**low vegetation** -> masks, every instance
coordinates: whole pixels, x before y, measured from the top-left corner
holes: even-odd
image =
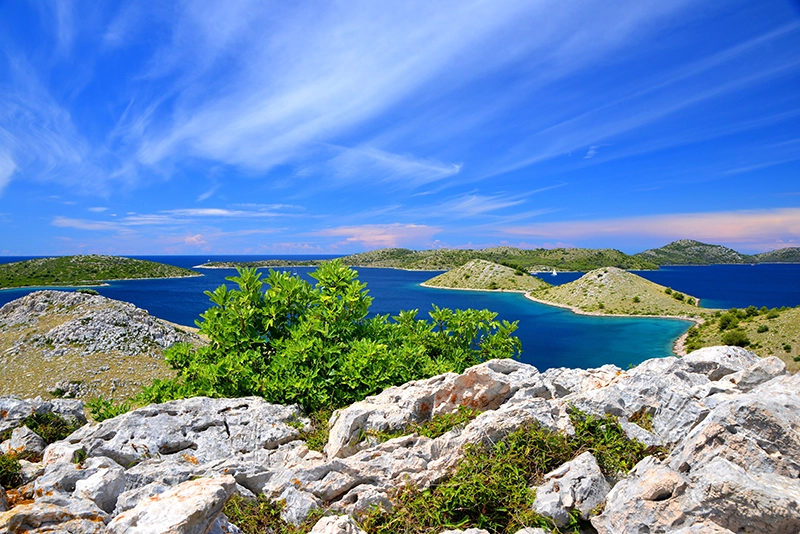
[[[588,525],[576,515],[568,526],[558,531],[550,520],[530,510],[536,494],[531,487],[542,483],[545,474],[586,451],[592,452],[604,474],[612,478],[626,472],[647,455],[664,456],[665,450],[657,448],[649,448],[640,442],[629,440],[614,416],[595,417],[573,409],[569,414],[576,433],[572,436],[551,432],[533,423],[518,429],[496,444],[466,446],[465,455],[452,475],[432,488],[422,491],[410,486],[398,488],[392,498],[393,509],[376,508],[356,516],[362,527],[367,533],[436,533],[449,529],[483,528],[493,533],[515,532],[524,527],[542,527],[555,532],[579,532]],[[321,515],[314,515],[298,526],[288,524],[280,518],[281,504],[272,502],[263,497],[250,501],[235,497],[225,507],[224,513],[247,534],[266,532],[293,534],[306,533]]]
[[[155,262],[114,256],[96,255],[81,255],[34,259],[10,263],[0,264],[0,288],[52,286],[74,286],[98,284],[109,280],[201,276],[196,272],[191,270]]]
[[[695,318],[710,310],[698,308],[698,300],[693,297],[649,281],[637,275],[618,269],[609,267],[590,271],[577,280],[558,286],[550,287],[531,292],[531,297],[548,303],[571,307],[584,313],[598,313],[614,315],[658,315]]]
[[[140,402],[155,402],[200,395],[219,397],[261,396],[271,403],[300,403],[308,413],[327,408],[344,406],[389,387],[451,371],[458,372],[488,359],[518,356],[521,349],[519,339],[512,335],[517,324],[496,320],[496,314],[487,310],[452,310],[435,307],[429,313],[430,321],[417,319],[417,310],[404,311],[390,320],[388,316],[369,317],[371,298],[355,272],[336,260],[324,264],[311,275],[318,282],[314,285],[286,272],[270,271],[266,281],[270,289],[264,290],[264,283],[254,269],[240,269],[238,275],[227,279],[237,284],[238,289],[229,290],[224,284],[212,292],[206,292],[214,305],[204,313],[198,325],[209,340],[208,345],[197,347],[177,343],[165,352],[164,358],[177,372],[175,379],[157,380],[142,391]]]
[[[549,284],[519,268],[512,268],[485,260],[475,259],[462,266],[432,278],[423,283],[423,286],[456,289],[504,290],[521,291],[529,291],[549,287]]]
[[[705,346],[730,345],[745,347],[761,356],[776,356],[785,362],[790,372],[800,371],[800,307],[790,308],[758,308],[751,306],[744,309],[733,308],[726,311],[719,311],[709,316],[703,324],[694,326],[688,330],[685,346],[688,352]]]
[[[675,241],[657,249],[650,249],[633,256],[646,261],[651,261],[660,265],[700,265],[750,263],[757,261],[753,256],[742,254],[725,246],[708,244],[688,239]]]

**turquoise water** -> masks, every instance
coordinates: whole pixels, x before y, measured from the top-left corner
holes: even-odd
[[[399,310],[418,309],[424,318],[433,305],[452,308],[487,308],[499,313],[499,318],[520,322],[517,334],[523,342],[522,360],[541,369],[563,366],[589,368],[612,363],[624,368],[650,358],[670,355],[672,342],[690,326],[688,321],[644,318],[613,318],[580,316],[563,309],[535,303],[518,294],[443,290],[419,287],[420,283],[436,273],[372,268],[361,268],[358,273],[374,300],[371,310],[375,313],[396,315]],[[756,305],[800,305],[800,265],[758,265],[667,268],[661,271],[637,273],[658,282],[700,297],[707,306],[747,306],[738,300],[756,294],[760,299]],[[214,289],[236,271],[230,270],[203,270],[205,276],[185,279],[121,281],[96,289],[104,296],[134,303],[156,316],[181,324],[191,325],[210,304],[202,291]],[[182,256],[143,258],[189,267],[214,258]],[[0,305],[29,293],[32,289],[0,291]],[[581,273],[562,273],[555,277],[545,276],[549,283],[564,283],[579,277]],[[311,282],[308,274],[314,268],[290,268]],[[3,258],[13,262],[19,258]]]

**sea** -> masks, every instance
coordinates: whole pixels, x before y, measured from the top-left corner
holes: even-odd
[[[521,361],[535,366],[541,371],[557,367],[591,368],[610,363],[625,368],[651,358],[672,355],[673,342],[692,325],[688,320],[581,316],[564,309],[536,303],[519,294],[475,291],[457,291],[422,287],[418,284],[441,272],[359,267],[357,271],[373,299],[371,313],[395,315],[401,310],[418,310],[418,318],[427,318],[432,305],[454,309],[485,308],[497,312],[498,318],[518,322],[516,334],[522,341]],[[657,271],[636,271],[639,276],[700,298],[702,307],[721,308],[756,306],[776,307],[800,305],[800,264],[757,264],[665,267]],[[178,279],[113,281],[95,288],[102,296],[130,302],[149,311],[152,315],[180,324],[193,326],[210,304],[204,292],[225,283],[236,286],[225,279],[236,274],[234,269],[200,269],[204,276]],[[241,261],[275,259],[326,259],[316,256],[135,256],[139,258],[190,268],[209,261]],[[562,284],[579,278],[583,273],[561,272],[556,275],[544,272],[539,275],[549,283]],[[0,306],[25,295],[39,288],[0,290]],[[310,273],[314,267],[283,268],[313,283]],[[24,260],[31,257],[0,257],[0,263]]]

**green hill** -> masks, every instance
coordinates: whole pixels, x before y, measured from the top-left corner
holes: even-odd
[[[470,261],[466,264],[430,279],[423,283],[424,286],[457,289],[503,290],[528,291],[549,287],[547,283],[536,277],[531,276],[523,271],[480,259]]]
[[[461,266],[476,258],[526,270],[540,270],[583,271],[599,267],[611,266],[627,269],[656,269],[657,265],[649,261],[627,255],[615,249],[589,249],[575,248],[541,249],[521,249],[510,247],[495,247],[480,250],[464,249],[439,249],[416,251],[402,248],[382,249],[343,257],[342,261],[351,266],[382,267],[427,270],[446,270]]]
[[[697,307],[697,299],[649,281],[639,276],[616,268],[610,267],[590,271],[577,280],[563,285],[551,287],[531,292],[530,297],[548,303],[571,307],[583,312],[619,315],[663,315],[681,317],[695,317],[708,311]]]
[[[114,256],[96,255],[80,255],[33,259],[12,263],[0,264],[0,288],[43,286],[70,286],[98,284],[108,280],[202,276],[198,273],[191,270],[155,262]]]
[[[751,256],[742,254],[732,249],[719,245],[707,244],[687,239],[672,242],[661,248],[651,249],[634,255],[634,257],[661,265],[698,265],[752,263],[756,260]]]
[[[800,247],[788,247],[757,254],[753,256],[757,262],[764,263],[800,263]]]

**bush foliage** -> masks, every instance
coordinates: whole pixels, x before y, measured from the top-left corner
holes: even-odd
[[[417,319],[417,310],[403,311],[390,320],[388,315],[368,316],[371,302],[365,284],[358,281],[356,272],[335,261],[324,264],[310,275],[317,281],[314,285],[288,273],[270,270],[265,282],[255,269],[238,269],[238,276],[228,277],[239,289],[228,289],[224,283],[214,291],[206,292],[214,306],[208,309],[197,324],[210,341],[208,345],[198,348],[179,343],[165,352],[165,359],[179,373],[175,379],[156,381],[142,392],[139,401],[155,402],[200,395],[219,397],[261,396],[273,403],[300,403],[309,413],[326,407],[342,407],[391,386],[452,371],[457,372],[488,359],[518,356],[521,346],[519,339],[512,335],[518,325],[496,319],[497,314],[486,310],[448,310],[433,306],[429,321]]]

